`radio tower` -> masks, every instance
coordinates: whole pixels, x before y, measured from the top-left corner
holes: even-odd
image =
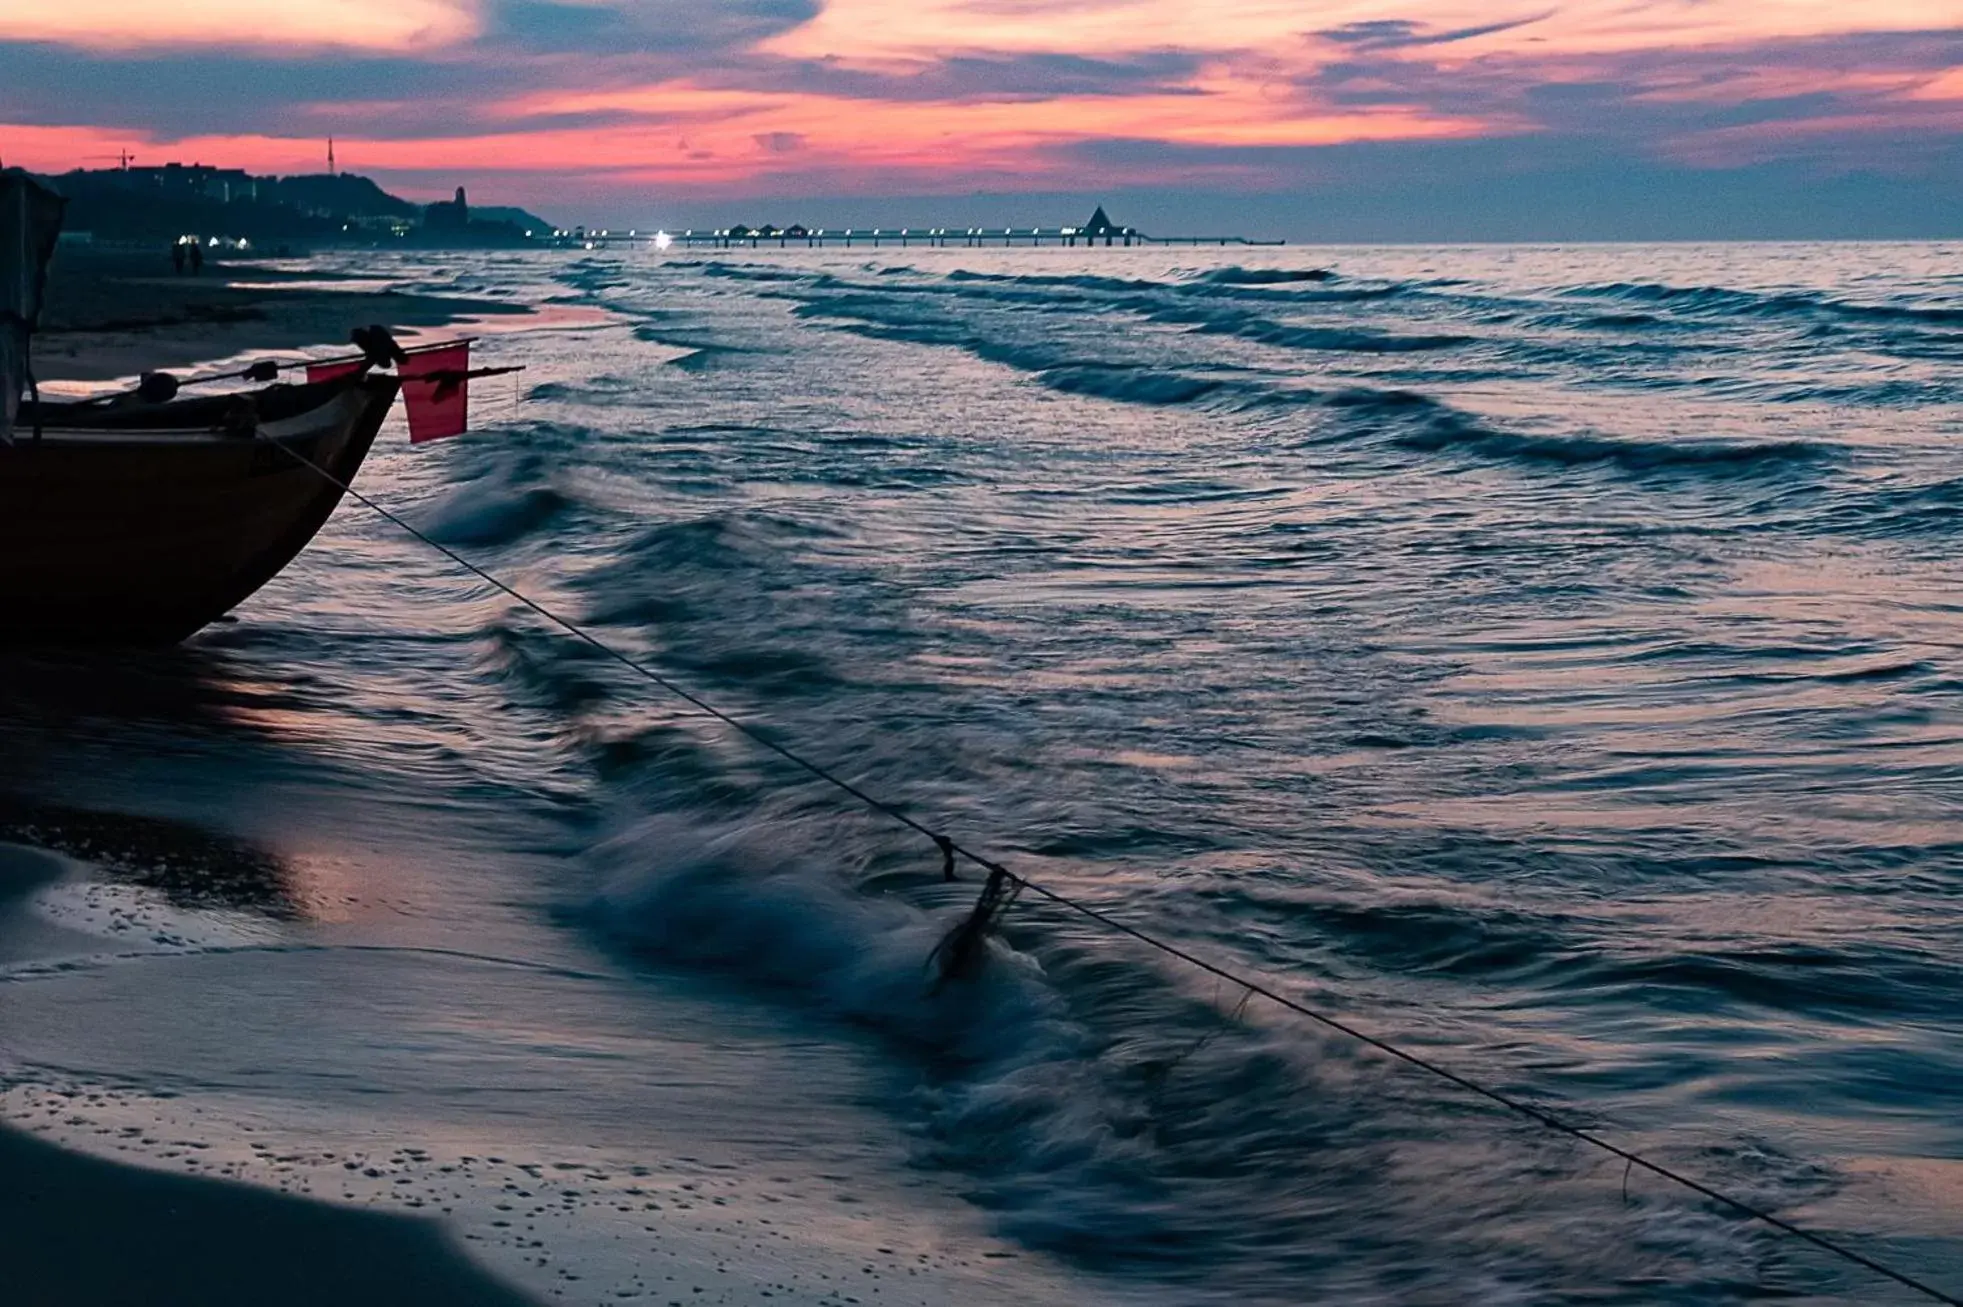
[[[327,163],[329,176],[337,175],[335,160],[333,137],[329,136],[327,144]]]

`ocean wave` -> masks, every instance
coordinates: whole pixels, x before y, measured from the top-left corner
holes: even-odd
[[[1568,288],[1559,293],[1570,296],[1613,299],[1705,311],[1755,316],[1823,316],[1857,321],[1925,324],[1963,324],[1963,306],[1877,304],[1838,299],[1813,291],[1755,291],[1719,286],[1680,286],[1651,282],[1615,282]]]
[[[1963,401],[1963,386],[1954,380],[1895,379],[1837,385],[1809,384],[1797,385],[1769,384],[1762,387],[1766,401],[1773,403],[1825,403],[1856,407],[1914,407],[1952,405]]]
[[[939,281],[878,288],[886,292],[928,295],[949,294],[995,301],[1069,307],[1107,303],[1109,297],[1152,296],[1172,303],[1183,299],[1232,300],[1254,303],[1299,305],[1359,303],[1412,295],[1419,287],[1407,282],[1330,286],[1336,275],[1312,276],[1290,272],[1269,277],[1250,273],[1248,281],[1204,275],[1196,279],[1161,281],[1105,277],[1087,274],[992,274],[956,269]],[[838,289],[872,289],[838,282]]]
[[[733,575],[759,572],[774,566],[783,553],[772,539],[770,524],[743,513],[730,512],[665,522],[644,529],[613,550],[613,563],[584,579],[587,586],[603,596],[616,596],[639,579],[656,586],[671,584],[678,576],[699,575],[720,581]],[[604,607],[593,615],[599,620],[607,620]]]
[[[1381,413],[1402,413],[1417,410],[1436,410],[1442,407],[1437,401],[1416,392],[1400,389],[1376,389],[1364,387],[1346,387],[1323,397],[1321,402],[1332,408]]]
[[[554,401],[611,406],[638,406],[644,402],[642,383],[625,378],[601,375],[580,382],[562,381],[544,382],[531,387],[526,393],[527,400],[542,402]]]
[[[495,546],[508,544],[543,529],[577,502],[552,482],[557,465],[556,457],[539,451],[498,458],[472,478],[460,481],[421,515],[418,527],[436,541],[453,546]]]
[[[1329,282],[1337,279],[1337,274],[1327,269],[1290,270],[1284,269],[1250,269],[1237,266],[1229,266],[1206,271],[1197,280],[1206,283],[1240,286],[1264,286]]]
[[[1845,949],[1786,943],[1715,949],[1600,961],[1572,979],[1572,985],[1597,991],[1611,986],[1641,993],[1643,1004],[1691,1009],[1704,1013],[1727,1006],[1799,1014],[1881,1015],[1895,1022],[1913,1016],[1939,1018],[1953,1011],[1953,970],[1943,958],[1917,951],[1871,944]]]
[[[1168,289],[1173,283],[1141,279],[1114,278],[1087,274],[994,274],[956,268],[947,274],[946,281],[953,283],[975,283],[1041,287],[1061,287],[1097,291],[1120,292],[1148,291]]]
[[[1888,341],[1878,345],[1879,351],[1895,357],[1950,363],[1963,362],[1963,333],[1945,332],[1918,333],[1913,338]]]
[[[1247,288],[1231,283],[1194,283],[1177,288],[1184,295],[1208,298],[1232,298],[1250,302],[1283,303],[1291,306],[1304,305],[1360,303],[1403,297],[1415,293],[1414,287],[1406,283],[1396,283],[1287,291],[1265,290],[1258,294],[1249,294]]]
[[[1836,533],[1883,539],[1946,541],[1963,529],[1963,479],[1950,479],[1922,485],[1881,487],[1863,494],[1841,497],[1823,510],[1819,524],[1822,529]]]
[[[572,584],[586,596],[582,617],[594,624],[638,628],[659,647],[661,664],[682,673],[685,681],[717,695],[726,690],[773,701],[837,696],[854,665],[821,637],[837,622],[836,588],[858,583],[857,604],[873,611],[888,600],[878,583],[805,556],[810,542],[831,538],[825,526],[768,513],[730,511],[648,527],[610,550],[607,561],[578,575]]]
[[[1221,390],[1223,382],[1216,378],[1199,377],[1137,365],[1119,364],[1080,363],[1041,369],[1037,375],[1042,384],[1062,393],[1088,395],[1125,402],[1162,406],[1187,404]]]
[[[1329,396],[1310,388],[1266,382],[1253,375],[1233,377],[1153,363],[1083,357],[1074,344],[1067,349],[1045,341],[1010,341],[984,335],[966,320],[916,312],[904,306],[863,296],[820,298],[800,302],[794,313],[799,316],[841,318],[841,329],[877,339],[960,349],[981,359],[1034,375],[1040,384],[1059,392],[1155,406],[1175,406],[1216,399],[1241,410],[1276,409],[1326,402],[1335,407],[1409,408],[1432,402],[1408,393],[1352,389]],[[1293,327],[1232,310],[1132,305],[1153,321],[1194,327],[1201,334],[1228,335],[1286,348],[1365,353],[1422,352],[1446,348],[1470,338],[1458,336],[1401,336],[1357,329]]]
[[[703,275],[735,280],[778,283],[811,280],[813,274],[769,265],[727,262],[722,260],[675,262],[671,266],[697,268]]]
[[[1058,392],[1157,406],[1188,404],[1224,388],[1224,381],[1139,363],[1083,358],[1044,344],[1007,342],[975,334],[953,319],[890,315],[887,320],[847,322],[845,329],[876,339],[961,349],[981,359],[1033,375],[1039,383]],[[814,316],[832,316],[836,310],[831,302],[801,305],[797,312]]]
[[[1476,338],[1458,334],[1403,334],[1353,327],[1326,327],[1283,323],[1236,308],[1210,304],[1168,302],[1134,296],[1113,301],[1109,305],[1155,323],[1189,327],[1199,334],[1232,337],[1284,349],[1324,352],[1384,354],[1438,351],[1464,345]],[[889,339],[965,348],[985,358],[1018,366],[1016,358],[1047,346],[1009,345],[978,334],[973,324],[939,314],[918,311],[902,301],[866,294],[803,296],[794,312],[797,316],[855,319],[864,326],[855,329]],[[1058,366],[1054,359],[1030,370]]]
[[[653,325],[642,325],[634,328],[634,336],[641,341],[687,352],[667,361],[667,365],[687,371],[702,371],[735,362],[742,356],[754,353],[750,349],[720,341],[708,340],[698,335]]]
[[[1562,1250],[1613,1243],[1632,1264],[1681,1255],[1624,1242],[1629,1209],[1583,1176],[1552,1172],[1528,1150],[1501,1154],[1463,1137],[1492,1131],[1460,1119],[1458,1149],[1429,1152],[1422,1167],[1395,1164],[1416,1131],[1430,1138],[1445,1087],[1365,1061],[1343,1042],[1227,1021],[1213,1005],[1180,994],[1152,968],[1019,917],[974,974],[942,982],[931,961],[940,938],[967,913],[974,886],[903,880],[870,894],[821,869],[784,831],[698,826],[670,816],[639,823],[593,852],[603,884],[582,915],[605,940],[646,964],[709,974],[796,1012],[866,1030],[912,1067],[913,1087],[891,1105],[916,1124],[919,1163],[965,1175],[964,1190],[1015,1240],[1100,1270],[1188,1284],[1239,1302],[1408,1301],[1414,1289],[1454,1296],[1473,1284],[1493,1290],[1578,1272]],[[1542,1239],[1537,1223],[1516,1220],[1521,1201],[1537,1203],[1582,1239]],[[1507,1218],[1491,1221],[1494,1187],[1534,1179],[1506,1202]]]
[[[1167,305],[1127,300],[1120,304],[1152,322],[1190,326],[1200,334],[1229,336],[1280,348],[1309,351],[1368,353],[1426,352],[1457,347],[1471,342],[1476,338],[1454,333],[1403,334],[1356,327],[1328,327],[1284,323],[1239,309],[1212,305],[1183,304]]]
[[[1362,902],[1316,891],[1268,892],[1257,894],[1235,893],[1231,897],[1242,911],[1305,921],[1336,946],[1385,969],[1467,977],[1524,979],[1557,962],[1565,953],[1567,934],[1563,920],[1498,906],[1432,899],[1411,899]]]
[[[1465,415],[1444,410],[1414,429],[1401,432],[1392,441],[1400,448],[1421,453],[1456,453],[1515,463],[1564,467],[1608,466],[1633,475],[1690,471],[1722,476],[1768,475],[1820,462],[1833,456],[1832,447],[1804,441],[1638,441],[1579,435],[1540,435],[1492,429]]]
[[[1651,313],[1630,312],[1626,313],[1613,313],[1591,314],[1575,320],[1574,325],[1586,328],[1612,330],[1655,327],[1665,325],[1665,320]]]
[[[484,662],[489,675],[500,683],[509,701],[543,709],[557,718],[571,718],[610,698],[603,656],[589,645],[553,630],[541,631],[500,618],[489,623],[479,635],[488,649]],[[543,747],[553,742],[542,735],[538,741]],[[523,730],[513,722],[511,729]]]

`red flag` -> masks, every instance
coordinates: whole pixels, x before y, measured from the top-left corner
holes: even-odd
[[[306,370],[306,379],[308,384],[319,384],[336,380],[357,373],[363,365],[360,361],[332,363],[309,363]]]
[[[461,434],[467,427],[467,374],[469,366],[469,342],[411,354],[406,361],[398,365],[407,411],[411,443],[420,443]]]

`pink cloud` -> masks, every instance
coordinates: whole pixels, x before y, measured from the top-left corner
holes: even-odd
[[[813,17],[788,0],[730,17],[711,36],[656,4],[539,4],[524,33],[486,0],[326,0],[300,7],[217,0],[157,11],[126,0],[40,5],[6,36],[76,47],[140,84],[162,61],[210,58],[217,87],[240,60],[255,60],[263,114],[236,97],[238,130],[201,97],[174,130],[138,107],[115,117],[120,85],[85,94],[9,92],[0,63],[0,120],[0,157],[51,170],[137,147],[149,158],[203,159],[266,171],[313,170],[330,132],[348,165],[386,173],[579,177],[621,187],[656,185],[706,192],[819,185],[918,190],[1126,183],[1262,186],[1276,177],[1262,155],[1366,143],[1431,143],[1534,134],[1706,167],[1843,150],[1853,160],[1890,132],[1919,143],[1948,138],[1963,94],[1963,34],[1952,0],[1786,0],[1776,5],[1576,0],[1566,4],[1420,0],[1386,9],[1380,0],[1225,0],[1198,17],[1189,0],[827,0]],[[280,99],[286,68],[312,71],[311,93]],[[1081,148],[1101,142],[1142,143],[1131,163]],[[341,86],[337,67],[359,70],[360,85]]]
[[[182,47],[241,47],[301,51],[329,48],[410,51],[453,45],[475,36],[481,29],[475,0],[308,0],[304,4],[264,3],[259,0],[200,0],[178,5],[148,3],[143,0],[64,0],[54,3],[5,6],[5,40],[53,42],[109,51]]]

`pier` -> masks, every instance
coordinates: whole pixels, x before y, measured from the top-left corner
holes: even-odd
[[[551,242],[561,247],[590,249],[618,245],[651,245],[656,248],[787,248],[870,247],[978,248],[992,246],[1130,247],[1159,245],[1278,246],[1286,242],[1233,235],[1155,235],[1111,222],[1101,206],[1083,226],[1031,227],[939,226],[809,227],[795,222],[786,226],[737,224],[724,228],[659,231],[576,228],[552,233]]]

